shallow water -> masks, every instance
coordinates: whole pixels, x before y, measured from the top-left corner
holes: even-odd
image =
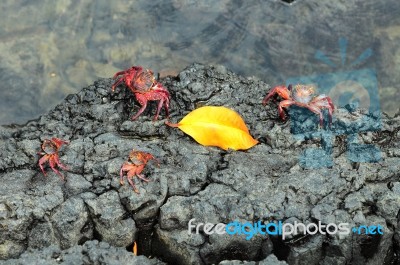
[[[289,5],[280,0],[260,1],[256,0],[244,1],[231,0],[213,1],[178,0],[160,1],[112,1],[66,0],[62,1],[40,0],[5,0],[0,4],[3,14],[0,18],[0,124],[21,123],[37,117],[56,105],[67,95],[76,92],[101,77],[110,77],[116,72],[134,65],[140,65],[158,72],[161,76],[174,75],[193,62],[209,64],[221,64],[239,74],[257,77],[272,85],[284,83],[289,80],[303,80],[295,77],[315,75],[325,78],[325,74],[331,74],[333,85],[323,92],[339,98],[338,93],[347,97],[347,101],[354,99],[361,101],[369,95],[368,99],[374,98],[371,93],[379,94],[380,109],[392,115],[399,109],[400,57],[400,2],[396,0],[379,1],[371,0],[330,1],[326,0],[298,0]],[[371,69],[366,79],[368,84],[361,82],[361,86],[346,85],[354,81],[358,83],[357,77],[364,69]],[[260,97],[264,96],[268,88],[260,90]]]

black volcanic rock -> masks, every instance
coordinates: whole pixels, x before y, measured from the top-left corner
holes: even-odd
[[[111,92],[112,79],[102,79],[74,95],[70,95],[60,104],[47,114],[22,126],[0,126],[0,259],[7,260],[0,264],[54,264],[60,256],[65,264],[162,264],[155,259],[134,256],[123,247],[131,248],[134,240],[138,243],[139,253],[172,264],[277,264],[277,258],[283,264],[332,264],[381,264],[395,261],[399,254],[400,166],[400,115],[392,119],[362,110],[339,109],[335,111],[331,129],[315,129],[315,116],[295,109],[289,111],[290,118],[285,123],[278,118],[276,103],[271,102],[265,107],[260,104],[270,87],[260,80],[238,76],[222,67],[194,64],[183,71],[176,77],[167,77],[160,80],[171,92],[171,121],[176,122],[195,108],[205,105],[227,106],[241,114],[252,135],[261,142],[247,151],[224,151],[218,148],[201,146],[178,129],[166,126],[163,120],[152,122],[156,104],[152,103],[136,121],[129,120],[139,109],[133,94],[123,86],[118,87],[115,94]],[[201,230],[199,234],[188,234],[188,221],[194,218],[196,223],[263,222],[281,221],[285,223],[297,222],[321,224],[346,222],[349,226],[381,224],[384,234],[343,236],[324,234],[291,236],[283,240],[278,236],[256,235],[248,241],[244,235],[208,235]],[[141,194],[136,194],[129,185],[120,186],[119,170],[132,148],[152,153],[161,163],[149,162],[143,172],[151,181],[147,183],[134,179]],[[60,150],[60,160],[70,168],[63,181],[47,167],[48,177],[43,176],[38,166],[37,153],[44,138],[58,137],[71,142]],[[322,161],[315,149],[323,150],[329,163],[317,169],[318,163]],[[377,162],[358,162],[359,154],[366,154]],[[291,128],[295,115],[299,115],[303,122]],[[350,141],[348,135],[358,135],[357,145]],[[367,117],[360,123],[355,122],[359,116]],[[376,123],[382,123],[381,130],[376,130]]]

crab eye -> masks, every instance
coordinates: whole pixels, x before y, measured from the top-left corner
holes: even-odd
[[[289,91],[292,91],[292,84],[289,84],[287,88]]]

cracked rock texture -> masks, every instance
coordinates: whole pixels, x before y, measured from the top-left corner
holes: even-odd
[[[1,264],[133,264],[300,264],[396,264],[400,251],[400,151],[400,115],[390,118],[350,107],[336,110],[331,128],[337,133],[324,137],[329,130],[315,128],[319,117],[309,113],[303,114],[302,131],[313,130],[295,138],[291,117],[285,123],[278,118],[277,104],[272,101],[265,107],[260,104],[270,87],[259,79],[240,77],[220,66],[206,66],[195,64],[182,71],[177,77],[167,77],[160,80],[171,92],[171,121],[176,122],[195,108],[206,105],[226,106],[235,110],[243,117],[251,133],[261,143],[246,151],[224,151],[214,147],[203,147],[178,129],[167,127],[164,120],[152,122],[157,103],[150,103],[144,114],[134,121],[129,120],[139,109],[133,94],[123,86],[118,87],[115,93],[111,93],[112,79],[101,79],[77,94],[70,95],[59,105],[47,114],[22,126],[0,126],[0,254]],[[297,222],[321,224],[346,222],[351,226],[380,224],[384,230],[383,235],[335,235],[323,234],[291,236],[283,240],[278,236],[256,235],[247,241],[245,235],[224,235],[188,232],[188,221],[195,218],[195,223],[264,222],[281,221],[285,223]],[[149,162],[143,172],[151,181],[147,183],[134,179],[141,194],[136,194],[129,185],[120,186],[118,175],[121,164],[126,161],[131,148],[152,153],[161,163]],[[70,168],[64,172],[65,182],[47,167],[47,178],[40,171],[37,164],[41,141],[55,136],[71,142],[60,150],[60,160]],[[347,134],[358,133],[358,144],[364,146],[374,144],[380,153],[378,161],[373,163],[357,161],[357,156],[348,156],[348,149],[355,146],[346,142]],[[329,149],[331,162],[327,167],[315,168],[314,159],[300,159],[301,153],[311,148]],[[127,251],[136,239],[141,256],[136,257]],[[368,117],[360,123],[354,122],[360,116]],[[299,110],[295,108],[288,113],[293,116]],[[383,125],[378,131],[375,124],[379,122]]]
[[[118,265],[122,264],[135,265],[140,265],[144,264],[149,265],[157,265],[166,264],[155,259],[151,260],[143,256],[134,256],[123,248],[115,247],[110,246],[107,242],[99,242],[96,240],[86,242],[82,245],[76,245],[65,250],[61,250],[56,246],[45,247],[40,250],[34,249],[30,249],[25,252],[17,259],[10,259],[6,261],[0,261],[0,264],[5,265],[15,265],[36,264],[44,265],[63,264],[67,265],[82,264],[86,265],[99,264],[103,264]]]

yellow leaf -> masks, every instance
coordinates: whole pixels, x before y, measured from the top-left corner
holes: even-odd
[[[240,150],[249,149],[259,142],[252,138],[246,125],[240,115],[236,112],[225,107],[209,106],[203,106],[187,114],[178,124],[165,123],[172,127],[177,127],[187,134],[194,138],[199,144],[206,146],[217,146],[225,150],[229,149]]]

